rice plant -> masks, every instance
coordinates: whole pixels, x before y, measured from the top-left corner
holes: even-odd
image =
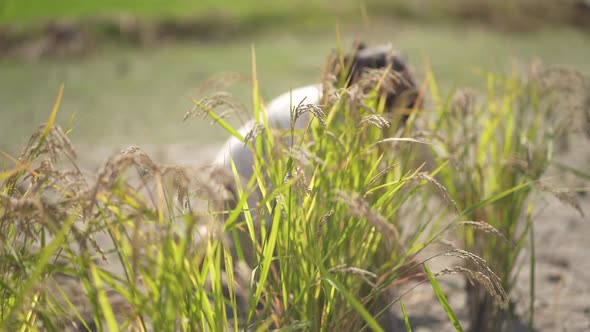
[[[387,112],[379,88],[387,75],[369,71],[359,84],[344,88],[342,78],[326,77],[323,105],[292,104],[293,119],[312,112],[311,124],[303,130],[272,131],[265,122],[263,102],[258,93],[255,64],[253,60],[253,109],[260,128],[246,140],[212,109],[220,104],[195,101],[196,109],[245,141],[255,155],[254,177],[241,180],[234,171],[202,166],[193,168],[156,164],[138,147],[131,147],[109,158],[96,174],[86,174],[75,165],[75,151],[64,130],[53,122],[63,93],[61,89],[47,124],[40,127],[17,159],[6,155],[0,178],[0,226],[2,233],[0,330],[137,330],[141,331],[300,330],[324,331],[412,329],[413,322],[403,302],[417,284],[428,282],[454,328],[462,331],[462,325],[438,283],[438,278],[457,273],[474,283],[467,291],[504,305],[518,261],[517,256],[530,232],[531,219],[521,225],[511,217],[519,217],[534,183],[545,169],[552,149],[545,132],[547,112],[520,113],[507,111],[515,104],[543,110],[532,89],[509,80],[501,104],[496,104],[496,78],[490,75],[490,106],[461,113],[464,126],[454,120],[460,106],[437,107],[430,128],[440,139],[418,139],[413,124],[426,115],[417,107]],[[461,229],[465,249],[431,247],[452,229]],[[427,262],[447,254],[465,260],[464,266],[449,266],[439,271],[431,271]],[[440,163],[427,170],[417,147],[431,147]],[[423,250],[434,249],[428,258]],[[509,128],[521,128],[519,135]]]
[[[485,259],[493,271],[502,279],[502,286],[509,295],[514,288],[517,274],[522,264],[522,253],[526,252],[534,274],[534,221],[532,217],[533,207],[531,197],[534,192],[547,191],[542,178],[551,163],[558,142],[567,139],[568,132],[580,126],[573,125],[587,107],[587,80],[574,70],[555,68],[544,68],[537,65],[528,78],[515,74],[506,76],[489,73],[483,75],[487,81],[487,92],[482,95],[470,89],[462,89],[446,99],[441,98],[434,76],[430,73],[428,78],[434,109],[428,123],[427,135],[433,139],[432,151],[437,163],[450,165],[440,170],[438,178],[447,189],[450,196],[468,220],[485,221],[502,235],[491,235],[477,227],[463,228],[460,235],[464,249]],[[496,331],[511,330],[510,323],[514,320],[513,303],[502,306],[480,287],[467,283],[468,307],[470,311],[470,330],[475,331]],[[530,286],[531,300],[529,325],[533,328],[534,277]],[[576,206],[574,198],[563,194],[561,198]],[[527,240],[531,244],[530,251],[524,251]]]
[[[336,77],[326,77],[324,105],[292,104],[292,116],[295,120],[305,112],[313,112],[311,124],[300,133],[291,128],[280,133],[270,132],[263,111],[261,117],[254,111],[260,125],[253,127],[257,134],[245,139],[201,102],[195,101],[200,109],[250,146],[255,157],[254,177],[242,180],[234,170],[236,185],[231,191],[236,194],[224,220],[226,232],[233,233],[236,257],[249,261],[255,271],[251,302],[259,304],[255,313],[251,307],[245,319],[246,325],[258,328],[297,326],[312,330],[361,330],[369,327],[373,330],[392,329],[397,318],[408,315],[391,311],[393,304],[400,304],[402,285],[430,280],[436,286],[434,274],[422,270],[420,253],[440,238],[442,233],[456,222],[444,222],[446,209],[455,210],[450,200],[440,199],[444,207],[435,212],[430,210],[421,196],[444,189],[433,177],[421,171],[419,158],[408,145],[425,143],[410,137],[399,137],[404,133],[409,133],[413,120],[407,116],[418,110],[399,109],[391,113],[384,113],[384,99],[378,92],[387,71],[369,71],[360,83],[347,88]],[[460,258],[477,261],[472,269],[450,268],[437,274],[470,274],[481,286],[490,281],[489,290],[502,302],[506,297],[493,273],[475,256],[457,254]],[[451,308],[443,305],[458,330],[462,328]],[[252,194],[260,195],[259,201],[250,201],[246,198]],[[254,85],[255,109],[258,105],[256,79]],[[435,287],[442,304],[445,296]],[[455,249],[438,254],[456,254]],[[257,318],[263,318],[264,323],[253,323]]]

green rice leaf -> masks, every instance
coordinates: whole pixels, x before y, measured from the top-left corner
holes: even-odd
[[[241,142],[245,142],[245,138],[232,126],[224,120],[214,112],[204,105],[197,100],[193,98],[192,100],[195,105],[209,116],[215,121],[219,124],[229,133],[234,137],[235,137],[241,141]]]
[[[322,279],[327,281],[330,285],[340,292],[361,316],[365,321],[370,328],[374,331],[384,331],[377,322],[372,316],[355,297],[355,296],[350,293],[340,282],[328,275],[325,275]]]
[[[436,296],[439,302],[447,314],[448,317],[457,331],[464,331],[458,319],[449,304],[444,293],[442,291],[435,277],[430,270],[426,264],[423,264],[424,269],[432,286]]]
[[[404,305],[402,300],[400,298],[400,307],[402,312],[402,316],[404,320],[404,324],[407,332],[412,332],[412,329],[409,321],[409,317],[406,310],[405,305]]]
[[[95,264],[90,264],[89,267],[91,276],[94,281],[94,285],[96,288],[98,299],[102,312],[102,317],[106,322],[109,331],[119,331],[118,324],[114,315],[111,304],[109,302],[104,289],[101,277],[97,268]]]

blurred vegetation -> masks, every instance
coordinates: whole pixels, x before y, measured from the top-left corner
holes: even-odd
[[[334,28],[311,36],[270,32],[226,43],[184,43],[147,52],[141,49],[106,48],[92,56],[79,58],[49,59],[27,63],[15,60],[0,61],[0,100],[4,101],[0,109],[0,119],[11,126],[4,126],[0,132],[0,149],[16,154],[38,124],[46,120],[47,104],[54,98],[56,87],[63,81],[66,86],[65,98],[58,118],[64,124],[75,113],[73,137],[79,144],[122,147],[132,144],[144,146],[188,142],[201,145],[215,144],[227,136],[206,121],[181,124],[182,116],[191,106],[190,97],[200,98],[203,94],[203,82],[209,77],[229,72],[237,72],[246,76],[244,82],[235,84],[230,91],[242,104],[249,105],[251,96],[248,76],[250,45],[256,45],[261,93],[266,101],[291,88],[317,81],[325,57],[334,47]],[[545,63],[570,65],[590,75],[587,56],[590,52],[590,45],[583,33],[572,31],[546,31],[529,36],[501,34],[481,29],[463,29],[451,26],[436,26],[436,34],[432,27],[415,24],[390,24],[378,23],[374,28],[363,32],[343,30],[343,45],[350,45],[353,38],[360,38],[370,44],[391,42],[406,55],[420,79],[424,76],[420,69],[427,60],[439,79],[443,93],[448,93],[453,86],[474,86],[484,90],[479,70],[509,71],[512,66],[523,68],[528,61],[537,56]],[[99,153],[93,163],[100,162],[104,156]],[[237,119],[233,118],[231,123],[238,124]]]
[[[5,0],[0,5],[0,23],[22,32],[34,30],[56,19],[76,21],[86,26],[93,26],[94,32],[110,34],[118,27],[123,30],[128,29],[130,24],[170,24],[174,22],[184,29],[186,34],[201,35],[218,31],[230,31],[235,34],[273,26],[289,27],[322,26],[332,26],[337,19],[349,22],[360,21],[368,16],[374,18],[390,18],[436,22],[475,22],[488,24],[501,29],[528,30],[553,25],[590,27],[590,2],[583,0],[565,0],[561,1],[545,0],[449,0],[445,1],[431,0],[410,1],[394,0],[368,0],[361,2],[353,0],[328,1],[314,0],[288,1],[257,0],[231,1],[149,0],[145,1],[129,0],[82,1],[70,0],[31,0],[27,1]]]
[[[394,42],[394,47],[403,51],[416,68],[427,59],[446,90],[455,85],[472,85],[481,82],[477,73],[482,69],[505,71],[513,65],[519,66],[537,56],[545,62],[569,64],[589,74],[587,55],[590,51],[585,32],[573,29],[541,29],[534,34],[506,34],[487,27],[517,31],[553,26],[582,26],[590,19],[579,21],[578,17],[588,11],[575,0],[553,1],[430,0],[410,1],[369,0],[362,3],[351,0],[332,2],[316,0],[288,1],[253,0],[224,2],[177,0],[118,1],[36,0],[1,0],[0,5],[0,92],[0,117],[4,123],[12,123],[0,130],[0,149],[13,153],[26,142],[27,136],[45,117],[47,105],[61,81],[66,84],[66,99],[59,119],[66,122],[75,113],[73,134],[76,140],[90,145],[163,144],[191,141],[209,145],[225,136],[204,123],[200,126],[179,126],[178,122],[189,106],[188,97],[200,97],[202,84],[209,76],[229,71],[241,73],[248,72],[250,43],[254,43],[259,53],[259,70],[263,97],[270,98],[293,87],[315,81],[324,58],[334,46],[334,29],[339,24],[345,46],[353,39],[363,39],[370,43]],[[232,90],[240,101],[249,104],[249,87],[240,84]],[[144,47],[158,46],[158,50],[144,53]],[[171,47],[169,40],[178,41]]]
[[[270,17],[304,19],[309,18],[324,21],[327,16],[342,15],[358,16],[362,8],[366,9],[370,14],[413,19],[467,20],[482,20],[486,22],[504,26],[524,27],[531,26],[544,26],[552,23],[582,25],[588,26],[588,22],[582,19],[583,9],[590,10],[587,0],[565,0],[561,1],[543,0],[449,0],[445,1],[429,0],[412,1],[390,0],[367,0],[363,1],[347,0],[332,1],[312,0],[288,1],[256,0],[237,0],[220,2],[212,0],[191,1],[187,0],[148,0],[144,1],[128,0],[79,1],[75,0],[30,0],[26,1],[12,0],[5,0],[0,8],[0,22],[25,24],[58,18],[68,18],[81,19],[103,15],[128,14],[147,19],[179,19],[191,17],[206,17],[214,13],[223,13],[238,20],[255,22],[255,18]]]

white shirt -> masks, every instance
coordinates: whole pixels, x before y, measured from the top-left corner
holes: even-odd
[[[322,84],[316,84],[298,88],[283,94],[271,101],[264,109],[268,123],[271,128],[282,128],[286,129],[291,128],[291,109],[297,106],[303,101],[303,104],[318,104],[322,97]],[[214,164],[230,167],[232,159],[239,174],[246,179],[249,179],[253,173],[252,167],[254,162],[252,151],[245,144],[235,137],[231,137],[225,143],[214,159]],[[298,118],[295,124],[295,129],[302,129],[308,124],[310,117],[308,113],[305,113]],[[253,119],[237,130],[244,138],[254,127],[256,122]]]

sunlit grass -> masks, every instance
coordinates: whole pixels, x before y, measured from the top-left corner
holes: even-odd
[[[190,168],[157,164],[139,148],[133,146],[109,158],[93,176],[84,175],[73,160],[76,152],[54,116],[68,93],[61,88],[47,124],[38,129],[17,159],[4,155],[0,180],[0,230],[3,235],[0,265],[0,330],[61,330],[70,327],[104,330],[130,329],[165,331],[190,330],[265,330],[276,328],[322,331],[345,330],[390,330],[390,321],[398,319],[410,330],[413,322],[401,300],[411,298],[415,284],[428,282],[455,330],[464,329],[438,282],[447,275],[460,275],[473,283],[468,290],[494,302],[493,310],[508,307],[515,274],[524,263],[517,259],[531,234],[533,220],[527,200],[533,189],[543,189],[538,182],[551,159],[552,143],[557,131],[552,94],[547,99],[533,82],[487,73],[486,94],[463,92],[455,98],[442,96],[433,74],[427,80],[429,89],[424,109],[407,110],[412,114],[405,125],[399,118],[385,122],[383,106],[374,97],[364,100],[339,85],[330,89],[323,108],[295,104],[294,114],[305,109],[314,113],[310,126],[302,131],[288,130],[280,137],[267,130],[246,143],[256,155],[252,179],[238,179],[233,171],[206,167]],[[251,90],[254,114],[263,114],[258,51],[253,63]],[[460,258],[466,264],[431,272],[427,265],[442,255]],[[228,132],[235,134],[231,124],[198,101],[196,106]],[[462,244],[458,247],[433,246],[458,229]],[[551,71],[537,70],[539,83]],[[422,256],[425,249],[433,249],[429,257]],[[249,195],[262,195],[256,200],[248,200]],[[570,79],[583,77],[572,71]],[[264,125],[265,116],[255,118]]]
[[[536,66],[525,79],[518,72],[508,76],[489,73],[485,76],[487,84],[485,96],[467,88],[459,90],[451,97],[445,98],[438,94],[437,84],[432,73],[428,77],[434,104],[438,105],[426,130],[433,134],[434,142],[432,150],[439,164],[450,165],[441,170],[439,177],[453,200],[467,219],[477,221],[484,220],[502,235],[492,234],[484,228],[472,227],[461,231],[460,236],[464,248],[484,258],[502,281],[502,285],[508,294],[512,294],[521,265],[524,253],[534,272],[535,261],[532,211],[534,207],[531,198],[535,192],[551,191],[543,182],[543,177],[553,160],[558,142],[576,131],[585,130],[582,120],[589,96],[586,91],[589,81],[578,73],[568,68],[546,68]],[[514,318],[514,303],[499,307],[490,295],[483,292],[481,288],[467,284],[467,292],[471,326],[472,331],[496,331],[511,330],[510,323]],[[530,281],[530,327],[533,328],[534,304],[534,276]],[[579,210],[575,196],[563,194],[559,198]],[[526,249],[526,242],[531,245],[530,250]]]

